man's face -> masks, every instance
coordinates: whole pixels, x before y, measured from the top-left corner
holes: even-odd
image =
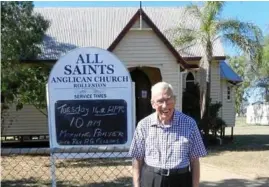
[[[175,106],[175,98],[170,90],[163,90],[153,95],[152,100],[152,107],[155,109],[160,120],[161,121],[166,123],[170,121],[172,118]]]

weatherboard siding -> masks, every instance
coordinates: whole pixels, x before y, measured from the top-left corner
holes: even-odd
[[[219,112],[219,115],[227,124],[230,127],[235,125],[235,97],[234,90],[231,86],[231,98],[229,101],[227,98],[227,87],[229,84],[228,82],[220,77],[220,64],[217,60],[212,63],[211,70],[211,95],[212,103],[214,103],[219,101],[223,104]]]
[[[180,69],[179,65],[174,57],[168,49],[152,30],[130,30],[120,42],[116,47],[113,52],[127,67],[145,66],[154,67],[159,67],[161,72],[162,80],[167,82],[171,84],[174,88],[175,95],[177,96],[177,101],[176,108],[181,109],[181,99],[182,95],[181,92]]]
[[[231,99],[229,100],[227,100],[227,86],[230,84],[227,81],[222,79],[221,82],[221,90],[222,102],[221,115],[222,119],[226,122],[227,126],[231,127],[235,125],[235,98],[234,89],[235,88],[231,87]]]
[[[220,69],[219,62],[215,61],[211,64],[211,92],[210,96],[211,94],[212,103],[218,102],[221,101],[220,94]]]
[[[220,77],[220,68],[219,63],[218,61],[214,61],[211,65],[211,94],[210,92],[211,98],[213,103],[217,102],[222,101],[222,99],[220,95],[221,90]],[[201,72],[200,71],[194,72],[196,71],[192,71],[196,81],[199,83],[201,83],[200,76],[201,76]],[[188,64],[195,64],[199,65],[199,62],[197,61],[187,61]],[[186,79],[186,75],[185,78]],[[186,80],[184,81],[186,82]]]
[[[137,20],[139,21],[136,21],[134,25],[133,24],[132,29],[136,29],[140,28],[140,19]],[[147,29],[151,27],[149,26],[148,26],[146,22],[143,20],[142,21],[142,28],[147,28]]]
[[[23,109],[16,111],[15,106],[10,106],[9,112],[9,116],[5,119],[2,135],[6,136],[21,135],[41,135],[48,134],[48,125],[46,116],[37,110],[34,106],[30,105],[24,105]],[[10,120],[14,121],[10,125]]]

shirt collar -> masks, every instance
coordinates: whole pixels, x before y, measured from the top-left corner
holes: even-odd
[[[163,126],[160,122],[157,115],[157,112],[154,112],[151,117],[151,121],[150,126],[159,126],[163,127]],[[174,110],[174,113],[172,119],[170,123],[171,125],[168,126],[167,124],[166,127],[171,127],[173,125],[178,125],[179,118],[179,114],[178,111]]]

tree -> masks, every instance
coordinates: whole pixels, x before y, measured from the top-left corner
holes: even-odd
[[[269,77],[269,35],[267,35],[264,40],[263,45],[263,55],[262,62],[259,67],[259,71],[261,76],[265,78],[268,77]]]
[[[269,102],[269,35],[268,35],[264,38],[263,42],[262,59],[260,62],[256,64],[250,63],[250,67],[251,68],[245,68],[247,71],[248,69],[248,75],[250,82],[250,88],[251,88],[253,92],[258,92],[257,94],[266,101]],[[246,64],[246,67],[249,66],[249,65]]]
[[[241,108],[243,101],[247,101],[247,96],[245,93],[246,89],[250,86],[251,81],[251,77],[248,76],[248,72],[245,70],[248,70],[244,67],[246,67],[247,60],[244,56],[241,56],[237,57],[232,57],[229,59],[229,63],[234,71],[243,79],[243,81],[241,85],[235,87],[235,97],[236,113],[240,114],[241,112]]]
[[[45,107],[46,98],[44,97],[45,93],[45,86],[48,75],[48,68],[44,68],[41,64],[32,67],[23,65],[21,62],[22,60],[35,59],[41,51],[39,45],[42,43],[44,34],[49,26],[49,22],[40,15],[33,12],[33,2],[3,1],[1,3],[1,63],[2,70],[1,79],[1,115],[2,113],[1,119],[3,124],[4,117],[9,105],[12,104],[16,104],[16,109],[21,109],[25,103],[33,105],[40,109]]]
[[[186,17],[193,17],[196,22],[190,26],[182,25],[176,28],[172,28],[168,31],[174,36],[174,44],[179,47],[183,49],[189,46],[198,44],[202,46],[204,50],[203,62],[204,62],[201,66],[205,67],[206,72],[207,82],[206,90],[201,90],[206,96],[206,100],[201,108],[201,109],[205,108],[205,112],[201,115],[203,117],[210,114],[209,108],[210,90],[211,70],[210,68],[213,61],[213,47],[215,42],[219,39],[221,39],[236,47],[237,47],[248,54],[253,62],[261,61],[261,44],[262,35],[261,30],[252,23],[248,23],[242,22],[238,20],[232,19],[221,19],[221,14],[224,7],[225,2],[215,1],[209,1],[204,3],[204,6],[200,8],[196,5],[191,5],[186,8]]]
[[[264,91],[264,95],[265,101],[269,102],[269,36],[268,36],[264,38],[263,46],[263,50],[262,61],[256,65],[252,63],[249,64],[248,60],[245,56],[233,57],[229,58],[229,62],[234,71],[243,78],[243,82],[240,86],[236,87],[235,93],[236,95],[236,112],[240,114],[241,110],[240,110],[243,102],[247,100],[249,96],[247,93],[247,89],[250,88],[254,89],[258,88],[262,88],[266,91]],[[253,67],[249,68],[245,68],[250,65]]]
[[[258,87],[264,88],[265,92],[265,97],[264,97],[266,102],[269,102],[269,36],[268,34],[265,38],[264,42],[263,51],[263,56],[262,63],[259,65],[258,70],[260,76],[257,84]]]

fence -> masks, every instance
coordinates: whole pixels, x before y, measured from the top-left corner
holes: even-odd
[[[1,172],[2,178],[1,182],[2,186],[32,186],[36,187],[45,186],[53,186],[54,181],[57,187],[61,186],[76,187],[81,186],[86,187],[105,187],[116,186],[114,187],[132,186],[132,166],[131,159],[125,150],[104,150],[100,151],[91,149],[85,150],[86,149],[60,150],[45,148],[31,148],[27,149],[23,148],[18,148],[14,149],[2,149],[1,158]]]

